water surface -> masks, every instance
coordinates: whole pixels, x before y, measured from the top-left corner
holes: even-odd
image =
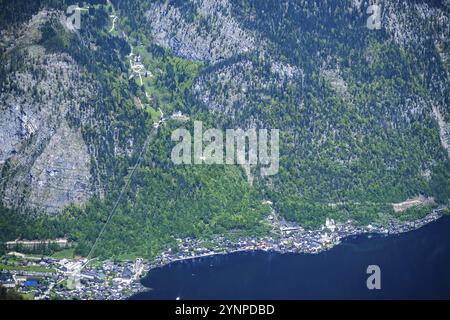
[[[215,256],[175,262],[160,268],[151,270],[143,281],[144,285],[153,290],[135,295],[133,299],[219,299],[450,299],[450,216],[446,216],[417,230],[398,235],[365,235],[348,238],[339,245],[325,252],[318,254],[283,254],[267,252],[249,252]],[[366,270],[368,265],[378,265],[381,269],[381,290],[368,290],[366,284],[368,276]]]

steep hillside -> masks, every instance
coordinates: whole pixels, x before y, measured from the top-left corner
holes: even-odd
[[[203,10],[212,6],[209,1],[193,1],[183,4],[175,2],[153,5],[147,16],[149,25],[156,42],[172,49],[175,54],[208,62],[191,90],[196,101],[193,106],[196,110],[209,110],[223,127],[252,127],[278,128],[282,131],[280,174],[260,182],[257,188],[273,201],[282,215],[306,225],[316,226],[329,216],[339,219],[355,219],[361,222],[382,221],[395,216],[390,204],[421,194],[432,196],[433,174],[448,158],[448,130],[449,116],[448,74],[446,58],[449,36],[448,3],[386,1],[382,3],[381,30],[373,30],[366,27],[368,3],[362,2],[340,1],[280,1],[273,3],[250,1],[223,1],[220,6],[226,10]],[[258,46],[221,49],[220,45],[230,38],[223,30],[223,11],[230,15],[229,21],[239,21],[239,34],[252,35],[252,39],[257,39]],[[213,49],[222,51],[221,60],[202,55],[210,43],[218,43]],[[188,24],[190,35],[160,30],[184,30]],[[207,26],[209,40],[205,45],[202,26]],[[182,19],[175,19],[180,12],[186,12]],[[247,36],[239,41],[245,45]]]
[[[36,1],[26,8],[20,0],[16,5],[5,5],[0,41],[2,66],[0,74],[0,193],[3,206],[0,223],[5,226],[1,239],[66,236],[75,242],[77,252],[86,256],[105,222],[108,228],[94,251],[97,255],[123,257],[138,255],[150,257],[169,247],[176,247],[176,238],[194,237],[207,238],[221,234],[231,237],[267,235],[272,227],[265,219],[270,211],[269,202],[280,217],[308,228],[318,228],[329,218],[361,224],[414,220],[424,214],[424,210],[394,210],[395,205],[412,198],[423,199],[434,206],[447,202],[450,195],[449,24],[450,1],[380,1],[380,29],[368,28],[367,1],[334,0],[320,1],[250,1],[246,0],[136,1],[91,1],[83,7],[80,30],[67,28],[64,12],[71,1]],[[280,129],[280,169],[276,175],[261,178],[259,166],[199,165],[176,165],[171,161],[172,131],[184,127],[192,132],[194,120],[202,120],[204,128]],[[131,174],[146,141],[151,141],[132,178]],[[7,26],[17,8],[25,8],[15,24]],[[163,115],[167,121],[150,135],[154,123]],[[186,122],[172,119],[171,114],[180,111],[186,115]],[[22,225],[40,226],[34,229]]]
[[[57,22],[64,17],[54,11],[42,10],[17,32],[11,34],[7,32],[3,33],[5,52],[2,57],[5,74],[0,97],[2,112],[0,116],[1,135],[0,162],[7,165],[1,182],[3,203],[8,206],[52,212],[58,212],[72,202],[83,204],[93,192],[88,149],[82,138],[80,129],[69,125],[66,119],[69,113],[81,116],[81,105],[87,102],[90,96],[95,95],[97,84],[86,78],[81,69],[68,53],[50,52],[43,46],[43,35],[50,27],[51,22]]]

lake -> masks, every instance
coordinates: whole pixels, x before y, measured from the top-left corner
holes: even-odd
[[[284,254],[269,252],[248,252],[214,256],[175,262],[165,266],[151,270],[141,283],[152,290],[134,295],[132,299],[204,299],[450,299],[450,216],[446,216],[417,230],[397,235],[364,235],[347,238],[342,243],[327,251],[317,254]],[[369,265],[379,265],[381,272],[381,290],[369,290],[365,284],[369,276],[366,272]]]

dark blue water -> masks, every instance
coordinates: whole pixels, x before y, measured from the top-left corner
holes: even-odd
[[[177,262],[152,270],[143,281],[144,285],[153,290],[135,295],[134,299],[205,299],[450,299],[450,217],[446,216],[418,230],[398,235],[382,236],[360,236],[347,239],[341,244],[328,251],[318,254],[283,254],[259,252],[238,253]],[[381,269],[381,290],[368,290],[366,284],[367,277],[366,270],[368,265],[378,265]]]

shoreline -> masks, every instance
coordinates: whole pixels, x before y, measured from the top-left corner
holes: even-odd
[[[271,252],[281,254],[317,254],[331,249],[340,244],[345,240],[356,236],[369,235],[385,236],[396,235],[413,231],[438,220],[446,215],[442,213],[447,207],[443,207],[435,209],[424,217],[410,222],[398,223],[391,222],[388,227],[368,224],[368,226],[360,227],[345,223],[334,225],[336,229],[332,231],[326,227],[318,230],[308,231],[301,229],[301,235],[308,235],[314,243],[318,235],[324,240],[315,247],[307,247],[308,243],[304,243],[306,246],[291,247],[287,248],[282,246],[283,240],[271,248],[261,244],[264,240],[252,244],[223,251],[223,248],[210,252],[189,256],[178,257],[169,253],[163,253],[155,258],[158,262],[147,262],[144,271],[147,274],[138,281],[146,290],[151,289],[142,285],[142,280],[147,277],[149,272],[154,269],[161,268],[173,263],[220,255],[239,253],[264,252]],[[299,234],[288,233],[287,236],[298,236]],[[351,230],[343,232],[346,228]],[[289,230],[286,232],[292,232],[295,230]],[[323,237],[324,233],[329,236]],[[124,298],[129,299],[132,295]]]
[[[269,235],[262,237],[242,237],[231,240],[223,236],[217,236],[209,240],[203,240],[190,238],[176,239],[178,244],[178,250],[168,249],[151,260],[140,259],[114,262],[110,260],[99,261],[91,264],[86,260],[43,258],[38,262],[24,258],[29,265],[39,263],[42,267],[55,269],[55,273],[35,275],[40,277],[45,281],[43,287],[33,288],[28,288],[16,280],[21,277],[34,278],[31,272],[10,271],[16,286],[22,294],[36,293],[34,299],[49,299],[53,297],[64,299],[103,300],[117,300],[128,299],[137,294],[152,289],[143,285],[142,280],[148,277],[151,270],[163,267],[173,263],[227,254],[259,252],[313,254],[317,254],[333,248],[347,239],[357,236],[366,235],[388,236],[416,230],[443,217],[448,207],[443,206],[435,209],[424,217],[410,222],[391,222],[384,226],[375,224],[370,224],[366,226],[355,226],[351,220],[340,223],[327,219],[326,224],[316,230],[307,230],[297,225],[283,221],[281,222],[273,216],[266,218],[273,228]]]
[[[316,254],[330,249],[336,245],[340,244],[344,239],[360,235],[392,235],[404,233],[416,230],[426,225],[439,219],[445,215],[434,211],[422,218],[410,222],[398,223],[392,223],[387,227],[369,224],[368,226],[356,226],[350,223],[343,223],[339,225],[340,230],[332,231],[326,228],[310,231],[301,228],[301,235],[309,236],[311,242],[315,242],[319,246],[308,246],[309,243],[302,243],[306,246],[291,246],[286,249],[286,243],[282,243],[284,238],[272,240],[273,247],[267,246],[268,237],[264,237],[259,241],[252,238],[240,238],[240,243],[235,243],[228,241],[222,236],[215,237],[216,239],[223,240],[229,244],[236,247],[232,249],[229,248],[217,247],[210,252],[187,256],[180,256],[176,254],[172,254],[170,250],[164,252],[151,261],[146,261],[150,266],[149,270],[165,266],[171,263],[205,257],[241,252],[261,251],[283,253],[299,253]],[[288,229],[288,237],[298,236],[300,234]],[[204,240],[188,239],[189,242],[197,244]],[[342,231],[342,227],[351,229],[351,231]],[[322,237],[319,241],[317,236]],[[154,259],[158,261],[155,265]]]

